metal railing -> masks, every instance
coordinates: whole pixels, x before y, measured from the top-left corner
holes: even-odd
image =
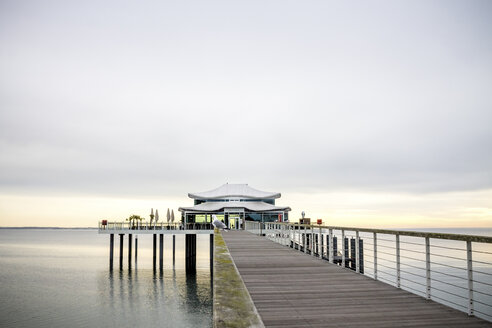
[[[99,221],[98,226],[100,231],[109,231],[134,230],[138,231],[159,230],[213,230],[214,228],[211,223],[189,223],[185,224],[179,223],[173,223],[161,222],[157,223],[139,222],[134,223],[124,222],[106,222],[103,225],[103,221]]]
[[[391,230],[305,225],[286,223],[264,223],[247,221],[245,227],[247,231],[263,236],[280,244],[287,246],[329,262],[334,263],[394,286],[446,305],[492,322],[492,237],[469,235]]]

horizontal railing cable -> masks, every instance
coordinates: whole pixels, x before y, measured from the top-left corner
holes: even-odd
[[[378,263],[378,267],[381,266],[389,269],[396,270],[396,268],[384,265],[385,264]]]
[[[463,309],[467,309],[466,308],[464,305],[451,301],[447,299],[442,298],[434,295],[432,295],[431,298],[434,299],[438,299],[444,302],[452,304],[459,307]]]
[[[378,280],[389,284],[394,286],[396,283],[396,281],[392,281],[388,279],[384,278],[382,278],[378,276]],[[382,273],[384,273],[383,271]]]
[[[442,266],[451,268],[456,269],[467,271],[467,269],[465,268],[453,266],[445,264],[438,262],[432,262],[432,264]]]
[[[466,261],[466,259],[455,257],[447,255],[438,254],[432,253],[429,254],[432,256],[436,256],[444,258],[455,259],[455,260]]]
[[[425,272],[426,268],[424,268],[412,265],[405,262],[401,262],[400,264],[406,266],[421,270],[424,270]]]
[[[411,287],[407,285],[401,285],[401,289],[409,290],[411,291],[418,296],[422,296],[426,293],[425,292],[415,288]]]
[[[400,257],[403,258],[412,260],[422,262],[426,262],[425,260],[411,257],[402,255],[400,253]]]
[[[404,241],[400,240],[400,243],[403,244],[408,244],[415,245],[423,247],[425,247],[425,244],[420,243],[416,243],[407,241]]]
[[[453,296],[465,299],[468,297],[461,295],[447,291],[443,289],[438,288],[433,286],[432,288],[435,290],[451,295],[453,295]]]
[[[482,281],[474,280],[475,279],[471,280],[476,283],[483,284],[484,285],[491,286],[492,288],[492,284],[483,282]]]
[[[412,250],[408,249],[400,248],[400,251],[410,252],[414,253],[421,254],[424,252],[422,251]]]
[[[485,303],[475,299],[474,302],[478,303],[485,306],[492,308],[492,305],[488,304]]]
[[[383,254],[393,256],[393,257],[396,256],[396,253],[390,253],[378,250],[378,252],[377,250],[378,254]]]
[[[492,252],[481,251],[477,250],[473,250],[474,254],[475,253],[485,254],[492,255]]]
[[[491,263],[487,262],[480,261],[476,260],[472,260],[473,263],[485,264],[486,265],[491,265]]]
[[[492,314],[488,313],[485,313],[480,311],[476,309],[474,309],[474,312],[481,314],[489,318],[492,318]],[[490,322],[490,319],[489,320]]]
[[[422,275],[417,274],[404,270],[400,269],[400,273],[401,272],[415,276],[421,278],[425,279],[427,277]]]
[[[466,280],[467,278],[460,276],[454,275],[449,273],[445,273],[440,271],[434,270],[430,270],[431,272],[447,276],[460,279],[462,280]]]
[[[419,282],[415,281],[414,280],[403,277],[400,278],[401,280],[405,280],[411,282],[415,284],[417,284],[421,286],[426,287],[426,284],[423,284]]]
[[[467,289],[469,288],[461,286],[447,282],[434,278],[431,278],[432,281],[434,281],[444,284],[452,286],[458,288],[465,290],[469,290]],[[436,287],[431,287],[434,288]]]
[[[432,248],[439,248],[443,249],[454,250],[466,252],[466,249],[453,247],[444,246],[436,245],[431,245]]]
[[[485,272],[478,270],[475,269],[473,270],[475,274],[476,273],[487,275],[492,276],[492,273],[488,272]]]

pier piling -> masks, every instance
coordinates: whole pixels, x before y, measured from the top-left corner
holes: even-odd
[[[155,272],[156,268],[156,234],[153,234],[153,269]]]
[[[120,238],[120,250],[119,259],[120,269],[124,268],[123,267],[123,242],[124,234],[119,234]]]
[[[213,269],[214,251],[214,234],[210,234],[210,253],[210,261],[211,275],[213,275]]]
[[[137,261],[138,245],[138,235],[136,235],[135,238],[135,268],[137,265]]]
[[[186,268],[186,272],[191,273],[195,272],[196,270],[196,234],[186,234],[185,239],[185,246],[186,262],[185,260]]]
[[[109,267],[111,271],[113,268],[113,263],[114,245],[114,234],[110,234],[110,252]]]
[[[175,245],[176,237],[177,236],[173,235],[173,254],[172,252],[173,256],[172,254],[173,258],[173,266],[175,263]]]
[[[163,268],[163,239],[164,235],[162,234],[160,234],[159,237],[159,268],[162,272]]]
[[[128,243],[128,267],[131,268],[132,258],[132,234],[129,234]]]

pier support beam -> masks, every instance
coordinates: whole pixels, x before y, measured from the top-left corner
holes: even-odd
[[[110,234],[110,251],[109,266],[110,270],[113,270],[113,263],[114,245],[114,234]]]
[[[136,235],[135,238],[135,267],[137,266],[137,262],[138,248],[138,235]]]
[[[173,254],[172,252],[173,260],[173,266],[175,263],[175,249],[176,235],[173,234]]]
[[[210,256],[210,270],[212,277],[213,275],[213,270],[214,252],[214,233],[210,234],[209,248]]]
[[[155,272],[156,268],[156,234],[153,234],[153,269]]]
[[[124,234],[119,234],[120,238],[120,250],[119,259],[120,269],[124,268],[123,267],[123,242]]]
[[[186,234],[185,237],[185,246],[186,262],[185,260],[186,268],[186,272],[188,273],[192,273],[196,272],[196,234]]]
[[[162,234],[160,234],[159,237],[159,268],[162,272],[163,268],[163,252],[164,254],[163,247],[163,239],[164,235]]]
[[[129,234],[128,243],[128,265],[129,269],[131,269],[132,257],[132,234]]]

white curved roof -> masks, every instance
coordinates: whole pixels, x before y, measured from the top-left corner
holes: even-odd
[[[229,184],[227,183],[217,188],[209,191],[194,193],[189,193],[188,196],[194,199],[221,199],[234,197],[256,199],[275,199],[281,197],[281,193],[261,191],[253,188],[246,184]]]
[[[190,207],[180,207],[178,211],[195,212],[219,212],[225,209],[233,209],[231,208],[239,209],[243,208],[255,212],[283,211],[291,211],[290,207],[282,207],[273,205],[263,202],[254,201],[250,202],[246,201],[239,201],[225,202],[206,202]]]

